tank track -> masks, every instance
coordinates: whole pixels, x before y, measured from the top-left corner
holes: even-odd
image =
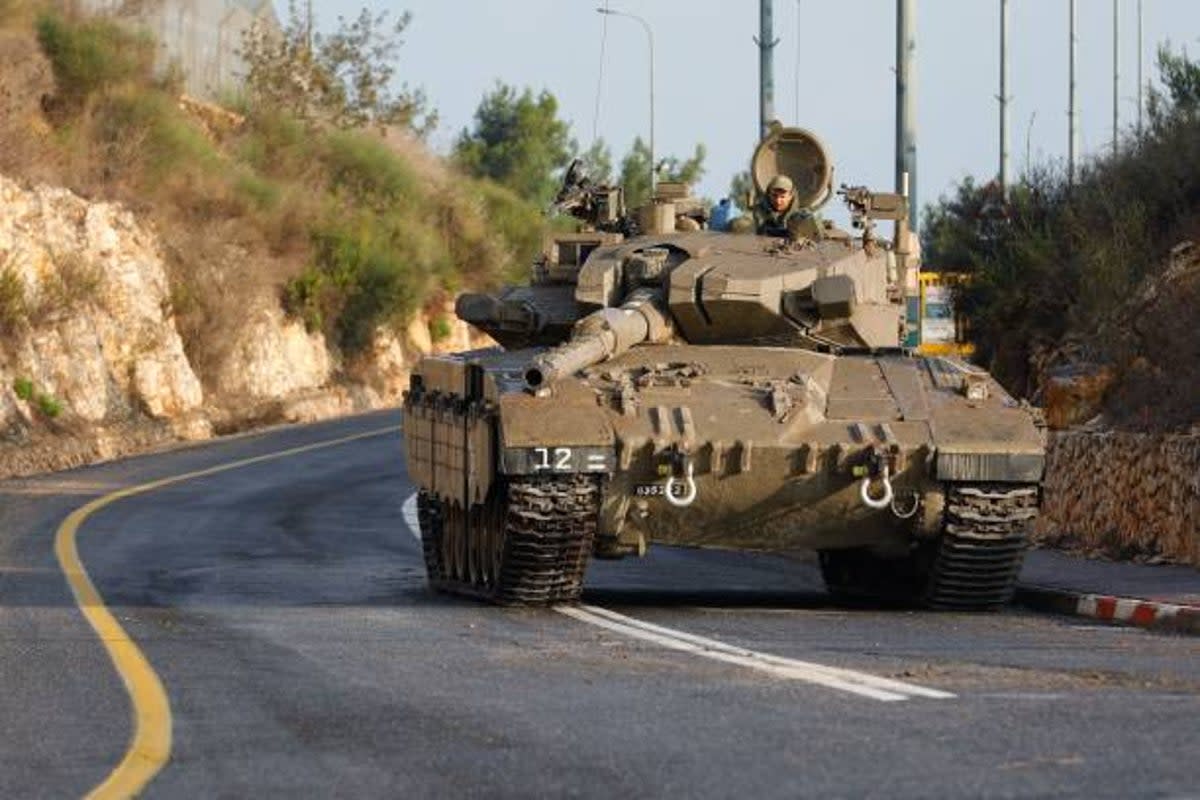
[[[862,548],[820,552],[820,569],[830,592],[844,599],[880,601],[891,604],[918,604],[930,608],[952,610],[990,610],[1004,605],[1011,601],[1027,545],[1027,532],[1038,512],[1039,490],[1038,485],[990,484],[948,484],[941,534],[935,539],[922,542],[907,559],[883,559]]]
[[[426,570],[431,585],[436,591],[485,600],[503,605],[547,605],[578,601],[582,591],[584,574],[596,535],[601,499],[600,482],[591,475],[509,480],[496,486],[486,505],[467,514],[422,491],[417,500]]]
[[[934,608],[965,610],[994,608],[1007,604],[1012,598],[1027,546],[1027,533],[1039,511],[1039,487],[1034,485],[992,484],[951,484],[947,491],[942,535],[928,573],[923,603]]]

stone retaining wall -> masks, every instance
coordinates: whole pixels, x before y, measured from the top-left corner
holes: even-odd
[[[1155,435],[1113,432],[1060,431],[1050,433],[1042,515],[1038,527],[1038,537],[1043,543],[1083,547],[1118,557],[1159,556],[1200,566],[1200,435]]]

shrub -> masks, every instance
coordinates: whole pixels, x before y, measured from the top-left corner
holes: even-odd
[[[44,393],[39,393],[36,397],[36,406],[39,412],[48,418],[52,419],[58,417],[62,412],[63,408],[61,402],[52,396]]]
[[[27,378],[17,377],[13,383],[13,390],[16,396],[20,399],[27,402],[33,399],[35,390],[33,382]]]
[[[429,322],[429,329],[431,338],[433,342],[439,342],[444,341],[450,337],[453,332],[453,328],[451,322],[445,316],[439,315]]]
[[[379,139],[358,132],[338,131],[327,135],[324,158],[333,188],[347,192],[358,202],[386,211],[399,203],[414,205],[423,201],[424,188],[420,185],[408,164],[401,160]]]
[[[215,148],[198,128],[178,108],[174,100],[164,92],[153,90],[132,90],[113,94],[96,112],[95,135],[105,147],[116,165],[127,169],[135,167],[156,184],[169,174],[205,174],[222,168]]]
[[[149,37],[132,33],[111,21],[99,18],[78,22],[69,21],[54,12],[41,14],[35,24],[40,45],[50,61],[55,80],[60,105],[68,111],[79,111],[89,98],[130,81],[148,82],[152,78],[154,43]]]
[[[0,333],[11,335],[27,322],[28,312],[23,282],[18,274],[11,268],[4,266],[0,268]]]

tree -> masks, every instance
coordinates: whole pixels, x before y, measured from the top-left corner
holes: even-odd
[[[1185,51],[1178,55],[1172,53],[1167,46],[1160,46],[1157,53],[1157,65],[1165,91],[1151,90],[1149,98],[1149,112],[1152,120],[1159,125],[1175,115],[1194,115],[1200,108],[1200,62],[1190,61]]]
[[[729,191],[729,197],[736,207],[745,212],[750,211],[753,203],[754,188],[751,173],[747,170],[735,174],[731,180]]]
[[[636,137],[630,151],[621,162],[621,183],[624,188],[626,206],[630,208],[637,208],[650,200],[650,153],[648,147],[641,138]],[[678,181],[691,184],[699,180],[704,174],[704,160],[706,156],[706,150],[703,144],[697,144],[691,158],[682,160],[674,156],[661,159],[657,166],[658,180]]]
[[[496,88],[483,98],[475,113],[473,128],[461,132],[454,146],[454,159],[465,172],[474,176],[494,180],[528,201],[543,205],[551,200],[558,188],[555,172],[565,166],[575,148],[567,123],[558,118],[558,102],[552,94],[544,90],[536,96],[528,87],[519,94],[514,87],[497,82]]]
[[[597,138],[587,150],[577,157],[583,162],[587,169],[587,174],[595,183],[603,185],[612,183],[613,177],[613,166],[611,150],[602,138]]]
[[[389,25],[387,11],[373,16],[366,8],[351,22],[340,16],[336,32],[326,35],[312,32],[292,0],[286,25],[279,35],[256,25],[245,34],[241,54],[247,65],[246,85],[252,99],[265,106],[281,109],[306,120],[324,122],[345,128],[401,126],[423,137],[437,125],[437,113],[429,109],[423,91],[409,89],[406,84],[394,93],[391,88],[395,71],[392,64],[403,41],[401,36],[412,19],[407,11]]]

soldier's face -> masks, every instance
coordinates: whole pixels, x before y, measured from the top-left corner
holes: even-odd
[[[771,207],[774,211],[779,212],[786,210],[790,205],[792,201],[792,192],[785,189],[773,189],[769,195]]]

